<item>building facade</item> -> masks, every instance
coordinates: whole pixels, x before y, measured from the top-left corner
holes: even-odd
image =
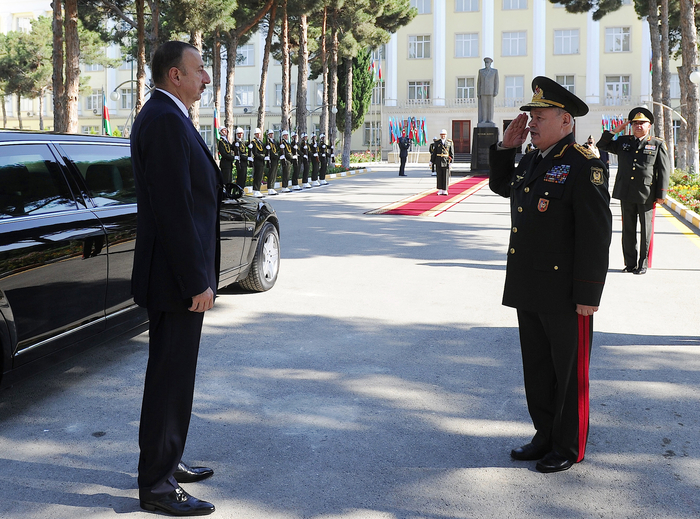
[[[541,74],[553,78],[590,104],[590,113],[576,121],[576,139],[582,143],[590,133],[597,137],[601,132],[601,123],[606,117],[625,116],[634,105],[651,104],[650,44],[648,24],[637,17],[631,0],[625,0],[621,9],[595,22],[590,14],[572,14],[546,0],[410,0],[419,13],[410,24],[393,34],[388,44],[374,51],[373,60],[382,77],[375,90],[372,104],[362,127],[353,134],[351,149],[381,151],[384,159],[391,150],[388,121],[405,121],[414,117],[425,122],[429,140],[444,127],[455,141],[457,153],[470,153],[473,128],[477,125],[477,78],[487,56],[499,74],[499,90],[494,99],[494,122],[501,133],[531,95],[531,79]],[[113,129],[123,130],[133,112],[136,66],[130,60],[115,69],[82,65],[82,73],[88,76],[91,93],[81,96],[79,110],[80,132],[100,134],[102,126],[102,103],[105,98]],[[265,34],[260,32],[239,48],[235,77],[235,124],[248,131],[256,125],[259,102],[259,85]],[[30,29],[30,20],[42,15],[51,17],[50,3],[45,0],[24,0],[20,3],[0,0],[0,27],[3,32]],[[271,58],[266,93],[266,128],[278,131],[281,126],[281,65]],[[24,128],[39,129],[39,104],[37,99],[22,99],[19,108],[13,96],[5,96],[6,127],[19,128],[19,111]],[[308,130],[319,132],[322,103],[322,83],[320,78],[308,82]],[[213,89],[209,88],[201,100],[200,131],[207,142],[214,146]],[[53,107],[50,93],[43,102],[44,128],[51,129]],[[679,105],[680,92],[677,73],[672,76],[672,107]],[[292,69],[291,103],[296,101],[296,66]],[[121,58],[118,46],[104,49],[110,58]],[[226,77],[222,77],[222,96]]]

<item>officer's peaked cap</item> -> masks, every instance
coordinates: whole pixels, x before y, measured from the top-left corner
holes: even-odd
[[[553,80],[544,76],[538,76],[533,79],[532,84],[533,96],[530,102],[520,107],[521,111],[529,111],[534,108],[560,108],[566,111],[575,117],[587,115],[589,109],[585,102],[567,89]]]
[[[643,107],[636,107],[631,110],[627,119],[631,122],[636,121],[647,121],[653,124],[654,122],[654,117],[651,111]]]

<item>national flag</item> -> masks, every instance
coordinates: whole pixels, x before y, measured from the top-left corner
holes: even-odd
[[[220,138],[220,126],[218,112],[216,108],[214,109],[213,118],[214,132],[215,140],[217,143]]]
[[[104,134],[111,136],[112,134],[111,125],[108,108],[106,104],[106,97],[103,91],[103,126]]]

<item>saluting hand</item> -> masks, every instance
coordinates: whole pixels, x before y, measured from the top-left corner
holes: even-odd
[[[192,297],[192,306],[188,308],[189,311],[201,313],[206,311],[210,309],[214,306],[214,294],[211,288],[207,288],[206,291],[198,295]]]
[[[612,134],[616,134],[622,131],[626,128],[629,123],[629,122],[626,118],[623,122],[612,129]]]
[[[510,123],[504,134],[502,143],[505,148],[513,148],[521,146],[525,141],[529,133],[529,129],[527,125],[528,121],[528,115],[524,113],[521,113]]]

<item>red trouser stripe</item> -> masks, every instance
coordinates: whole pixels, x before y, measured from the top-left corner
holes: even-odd
[[[578,314],[578,360],[577,364],[578,394],[578,412],[579,416],[578,423],[578,435],[579,451],[577,462],[583,461],[587,440],[589,416],[589,362],[590,340],[590,316],[585,316]]]

